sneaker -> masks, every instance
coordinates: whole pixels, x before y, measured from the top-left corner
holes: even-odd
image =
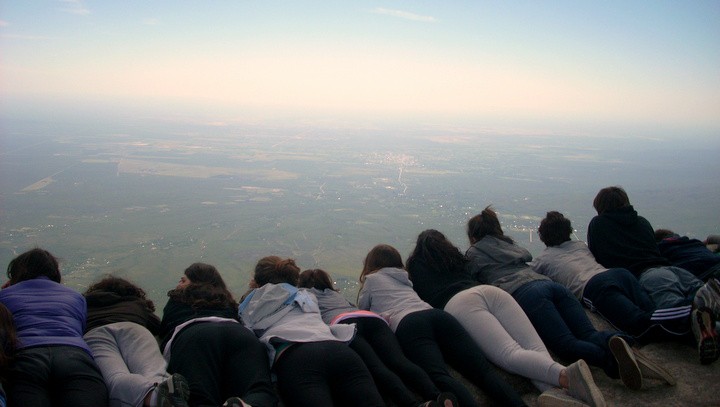
[[[714,320],[720,319],[720,282],[715,278],[710,278],[696,293],[694,299],[695,308],[699,309],[706,308],[712,312]]]
[[[592,407],[606,407],[606,402],[600,390],[594,382],[591,372],[586,362],[582,359],[566,367],[566,372],[569,384],[567,391],[570,396],[583,402]]]
[[[720,351],[718,348],[718,334],[715,330],[715,321],[710,310],[706,308],[699,308],[692,311],[692,330],[697,342],[698,350],[701,364],[709,364],[720,358]]]
[[[189,397],[189,386],[185,378],[179,374],[174,374],[158,385],[157,389],[158,393],[158,407],[188,407],[187,401]]]
[[[238,397],[229,397],[222,406],[223,407],[251,407],[251,406]]]
[[[650,359],[638,350],[633,350],[634,355],[641,372],[643,378],[656,379],[665,381],[668,385],[672,386],[676,385],[676,380],[672,374],[664,368]]]
[[[537,407],[587,407],[587,405],[581,401],[570,396],[565,390],[558,388],[553,388],[548,390],[547,390],[538,396],[537,403]]]
[[[616,335],[610,338],[609,345],[610,349],[618,364],[618,368],[621,380],[625,386],[636,391],[642,387],[642,377],[640,369],[632,351],[630,347],[624,339]]]

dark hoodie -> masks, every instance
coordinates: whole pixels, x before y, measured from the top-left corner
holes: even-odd
[[[661,254],[665,257],[675,266],[683,268],[687,270],[700,279],[705,281],[712,276],[712,272],[718,268],[720,264],[720,257],[709,250],[703,242],[697,239],[692,239],[686,236],[681,236],[675,235],[664,239],[658,243],[658,247]]]
[[[94,291],[85,295],[88,310],[86,332],[103,325],[120,322],[133,322],[145,326],[152,334],[157,334],[160,326],[160,320],[149,307],[146,300],[133,296],[121,296],[114,292],[106,291]]]
[[[593,218],[588,226],[587,239],[588,245],[596,260],[606,268],[627,268],[638,278],[646,270],[653,267],[670,266],[669,261],[660,254],[655,240],[653,228],[646,219],[638,215],[631,205],[626,207],[608,211]]]

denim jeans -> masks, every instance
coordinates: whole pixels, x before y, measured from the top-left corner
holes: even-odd
[[[610,377],[617,377],[617,363],[610,351],[608,343],[610,338],[618,332],[610,331],[597,331],[588,318],[583,307],[571,292],[565,287],[552,281],[544,280],[534,280],[523,285],[511,294],[525,312],[541,338],[551,351],[564,360],[571,362],[584,359],[588,364],[602,368]]]
[[[687,334],[689,326],[690,305],[683,297],[678,303],[685,302],[685,305],[679,304],[669,308],[663,308],[657,307],[648,292],[641,285],[637,278],[626,269],[614,268],[598,274],[591,278],[586,285],[583,294],[585,304],[591,304],[591,310],[596,311],[610,322],[615,327],[645,341],[650,341]],[[651,329],[657,327],[661,329]]]

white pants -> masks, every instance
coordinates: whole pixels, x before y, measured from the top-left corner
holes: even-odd
[[[480,285],[457,293],[445,306],[444,310],[454,316],[470,334],[483,351],[488,359],[503,370],[531,379],[533,383],[541,392],[559,386],[559,376],[564,367],[552,359],[545,346],[526,315],[511,295],[497,287],[489,285]]]
[[[92,351],[95,360],[101,371],[109,392],[110,407],[141,407],[145,397],[156,385],[170,376],[166,372],[167,364],[160,351],[158,342],[148,329],[138,324],[130,322],[120,322],[102,326],[94,329],[85,334],[84,338]]]

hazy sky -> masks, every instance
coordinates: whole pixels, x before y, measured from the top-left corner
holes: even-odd
[[[17,0],[0,2],[0,88],[4,110],[21,103],[63,107],[95,105],[194,106],[200,111],[231,112],[289,111],[319,115],[460,117],[511,122],[539,120],[551,122],[624,123],[644,126],[720,130],[720,1],[371,1],[274,1],[270,0],[198,1]]]

